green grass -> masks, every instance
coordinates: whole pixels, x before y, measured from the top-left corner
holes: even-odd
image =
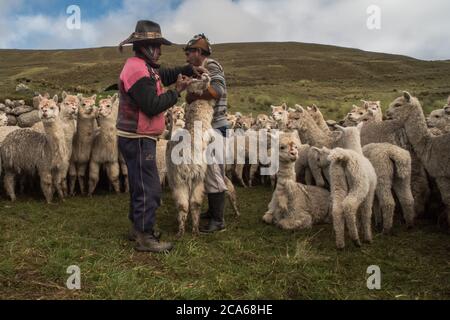
[[[13,204],[6,201],[0,201],[0,299],[26,298],[36,299],[254,299],[450,299],[450,246],[448,236],[428,221],[420,221],[418,227],[412,231],[406,231],[404,226],[397,225],[394,236],[376,235],[373,244],[357,249],[348,241],[345,251],[336,251],[331,225],[315,226],[312,230],[300,232],[286,232],[260,222],[271,196],[271,189],[261,186],[248,189],[237,188],[242,215],[239,219],[234,217],[228,205],[226,215],[228,230],[219,234],[194,237],[189,232],[181,241],[174,238],[177,230],[176,213],[169,192],[165,193],[163,206],[158,211],[159,228],[164,232],[163,239],[175,241],[175,248],[171,253],[159,255],[134,252],[131,243],[125,238],[129,225],[127,218],[128,195],[99,194],[91,198],[76,197],[59,204],[47,205],[40,199],[23,197]],[[382,273],[382,290],[368,290],[366,286],[366,270],[369,265],[379,265]],[[65,288],[67,277],[66,270],[71,264],[81,267],[82,290],[72,291]]]

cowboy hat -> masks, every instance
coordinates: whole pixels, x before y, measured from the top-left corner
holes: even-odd
[[[167,45],[171,45],[173,44],[162,36],[160,25],[152,21],[145,20],[141,20],[137,22],[135,30],[127,39],[123,41],[119,44],[119,48],[121,48],[125,45],[143,41],[150,43],[153,43]]]

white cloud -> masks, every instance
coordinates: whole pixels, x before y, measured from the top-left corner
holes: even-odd
[[[40,39],[31,42],[34,48],[72,48],[116,45],[133,31],[137,19],[151,19],[161,24],[165,37],[174,42],[185,43],[193,34],[204,32],[214,43],[231,42],[276,41],[294,41],[320,43],[359,48],[366,50],[402,54],[424,59],[450,59],[450,42],[443,40],[450,38],[450,20],[447,16],[450,11],[450,2],[443,0],[428,0],[425,5],[421,0],[361,0],[357,2],[349,0],[332,1],[328,0],[242,0],[238,1],[224,0],[184,0],[175,10],[171,9],[170,1],[160,0],[124,0],[122,8],[102,16],[95,20],[82,20],[82,30],[70,31],[65,26],[66,16],[52,17],[37,14],[32,16],[18,16],[12,21],[5,18],[20,2],[2,0],[0,4],[0,48],[28,47],[31,39]],[[368,30],[366,26],[367,15],[366,8],[373,3],[381,8],[381,30]]]

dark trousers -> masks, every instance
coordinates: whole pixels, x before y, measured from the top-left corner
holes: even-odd
[[[156,211],[160,204],[162,191],[156,163],[156,141],[148,138],[129,138],[119,137],[119,149],[123,156],[127,165],[130,190],[130,205],[129,218],[137,231],[148,233],[152,233],[156,217]]]

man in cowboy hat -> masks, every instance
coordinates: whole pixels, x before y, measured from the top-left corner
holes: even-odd
[[[135,56],[127,59],[120,76],[119,82],[120,100],[117,124],[119,140],[119,149],[125,160],[129,173],[130,197],[130,207],[129,218],[133,225],[130,235],[130,240],[136,240],[135,249],[139,251],[162,252],[172,250],[173,244],[159,241],[159,236],[154,230],[156,211],[160,204],[162,190],[156,165],[156,146],[157,138],[165,129],[164,111],[175,105],[181,93],[190,83],[190,77],[198,68],[191,65],[173,68],[161,68],[157,63],[161,53],[161,45],[172,45],[162,36],[160,27],[157,23],[150,21],[138,21],[134,33],[120,44],[119,49],[128,44],[132,45]],[[175,83],[175,89],[165,91],[163,85],[167,86]]]
[[[209,41],[204,34],[198,34],[191,39],[184,48],[186,56],[187,62],[194,66],[206,68],[211,78],[210,86],[200,95],[188,93],[185,100],[189,103],[199,99],[215,100],[212,127],[220,132],[220,134],[224,137],[229,126],[226,114],[227,110],[227,91],[225,77],[222,66],[216,61],[210,58],[212,51]],[[225,182],[225,168],[224,164],[212,164],[208,166],[205,182],[205,189],[208,196],[208,211],[200,216],[204,219],[208,219],[209,221],[206,227],[199,228],[202,233],[213,233],[225,229],[224,216],[224,212],[225,192],[227,189]],[[202,68],[199,72],[203,72]]]

